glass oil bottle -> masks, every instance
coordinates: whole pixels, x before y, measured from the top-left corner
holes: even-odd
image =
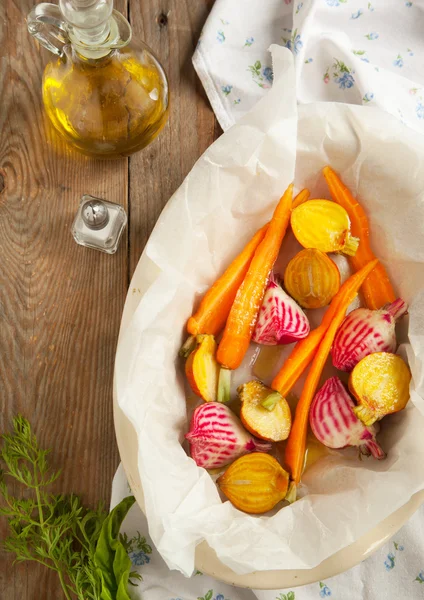
[[[161,65],[150,49],[141,42],[133,44],[130,24],[122,15],[113,9],[113,0],[60,0],[59,6],[47,3],[37,4],[28,16],[28,30],[37,40],[57,56],[46,65],[42,83],[44,105],[48,116],[55,129],[72,145],[84,153],[95,157],[114,158],[128,155],[145,147],[157,136],[168,118],[169,95],[167,78]]]

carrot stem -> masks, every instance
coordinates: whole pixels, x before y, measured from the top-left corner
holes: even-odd
[[[285,450],[285,463],[289,469],[295,486],[299,483],[304,465],[309,412],[312,401],[319,383],[322,372],[330,351],[336,333],[346,314],[348,308],[366,278],[378,264],[378,260],[374,259],[353,275],[345,283],[343,296],[339,301],[335,313],[315,355],[298,403],[296,408],[295,417]]]
[[[297,495],[296,486],[295,484],[292,480],[289,485],[288,491],[286,495],[285,500],[289,502],[290,504],[296,501],[296,493]]]
[[[217,357],[218,362],[224,367],[233,370],[239,367],[249,346],[265,291],[270,273],[277,258],[290,218],[292,202],[293,185],[291,184],[280,200],[275,210],[264,237],[257,249],[251,262],[246,275],[237,293],[229,314],[223,336],[218,348]]]
[[[188,320],[187,327],[188,333],[192,335],[205,334],[217,335],[222,330],[224,326],[238,290],[244,279],[255,252],[257,248],[264,238],[268,224],[260,228],[240,253],[206,293],[203,298],[198,309],[192,317]]]
[[[359,247],[355,255],[349,258],[352,267],[357,271],[370,261],[375,258],[370,245],[369,232],[369,225],[367,216],[364,210],[338,176],[328,165],[323,169],[323,173],[329,187],[332,199],[346,210],[349,216],[351,223],[351,234],[360,239]],[[362,286],[362,290],[365,302],[368,308],[373,310],[381,308],[388,303],[392,303],[396,298],[396,296],[386,270],[380,262],[375,269],[369,275]]]

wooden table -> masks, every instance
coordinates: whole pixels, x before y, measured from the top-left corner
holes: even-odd
[[[33,4],[33,0],[0,0],[0,407],[0,432],[8,431],[12,416],[21,413],[29,419],[42,445],[52,449],[52,462],[65,470],[56,487],[58,491],[79,493],[88,504],[109,500],[112,477],[119,462],[112,417],[112,381],[115,351],[122,310],[132,273],[161,210],[200,156],[219,134],[220,130],[192,66],[191,58],[202,27],[214,0],[117,0],[114,7],[129,17],[135,38],[142,38],[159,56],[170,79],[171,109],[169,122],[159,137],[146,149],[128,159],[104,162],[87,158],[67,147],[47,123],[42,107],[41,82],[43,67],[51,57],[47,51],[40,49],[27,32],[25,18]],[[77,246],[69,232],[80,198],[85,192],[122,204],[128,212],[129,224],[117,253],[112,256]],[[0,599],[5,600],[55,600],[63,597],[55,575],[33,563],[13,567],[11,557],[2,551],[0,555]],[[6,534],[5,521],[1,518],[0,537]]]

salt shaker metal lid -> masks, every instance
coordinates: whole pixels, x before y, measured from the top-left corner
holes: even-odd
[[[103,229],[108,223],[110,218],[109,211],[104,201],[93,197],[93,198],[84,202],[81,209],[81,215],[84,222],[87,227],[94,230]]]
[[[72,234],[76,242],[83,246],[95,249],[111,254],[115,253],[118,247],[121,236],[127,222],[127,216],[123,207],[119,205],[100,198],[86,194],[82,196],[76,216],[72,226]]]

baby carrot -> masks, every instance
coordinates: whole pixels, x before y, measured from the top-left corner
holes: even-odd
[[[271,385],[272,389],[279,392],[284,397],[286,397],[311,361],[320,343],[332,321],[337,311],[338,306],[346,295],[348,288],[348,280],[342,285],[337,293],[333,298],[326,312],[320,325],[309,333],[307,337],[297,342],[292,351],[275,377]]]
[[[297,342],[293,349],[280,370],[272,382],[271,387],[274,390],[279,392],[281,396],[286,397],[311,361],[315,353],[331,322],[331,318],[324,323],[325,318],[331,311],[333,303],[328,309],[320,326],[310,332],[307,337]],[[334,304],[333,317],[336,305]]]
[[[268,227],[268,223],[260,228],[240,253],[206,293],[202,300],[196,313],[188,320],[187,327],[188,333],[194,336],[201,334],[206,334],[217,335],[224,326],[238,290],[243,281],[258,245],[262,242]]]
[[[378,264],[378,259],[373,259],[345,282],[345,294],[338,304],[335,313],[327,330],[321,342],[314,358],[298,403],[296,408],[295,417],[285,450],[285,462],[290,471],[293,484],[290,496],[294,498],[296,490],[296,486],[300,481],[304,465],[309,412],[324,366],[330,352],[333,341],[337,331],[345,316],[349,305],[352,301],[366,278]]]
[[[302,204],[308,200],[310,195],[310,191],[306,188],[302,190],[301,190],[293,200],[292,206],[292,210],[294,210],[298,205]]]
[[[237,292],[246,274],[256,249],[262,241],[268,227],[268,223],[260,228],[240,253],[206,293],[197,310],[187,322],[187,332],[192,335],[206,334],[217,335],[224,326]],[[310,197],[309,189],[304,189],[293,199],[292,209],[306,201]]]
[[[217,360],[224,368],[233,370],[239,367],[249,346],[270,273],[277,258],[290,218],[292,202],[293,185],[291,184],[278,203],[263,240],[257,248],[247,273],[238,291],[228,317],[222,340],[219,345],[217,355]]]
[[[367,263],[375,258],[370,245],[369,234],[369,223],[365,212],[349,190],[344,184],[336,173],[328,166],[323,169],[323,173],[329,187],[331,195],[334,201],[344,208],[348,213],[351,223],[351,235],[360,238],[359,246],[355,256],[349,257],[352,266],[357,271]],[[383,265],[380,262],[377,267],[373,270],[365,281],[362,287],[365,302],[368,308],[373,310],[381,308],[387,303],[391,303],[397,298],[386,271]]]

